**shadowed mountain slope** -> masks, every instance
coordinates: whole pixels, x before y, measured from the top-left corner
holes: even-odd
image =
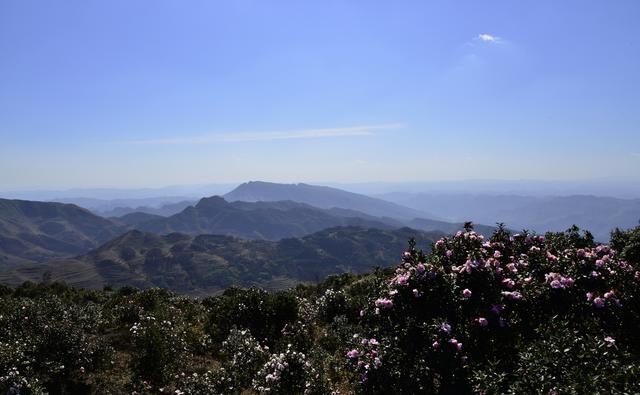
[[[437,232],[426,233],[406,228],[392,230],[366,229],[358,227],[339,227],[327,229],[301,238],[288,238],[276,242],[260,240],[248,240],[228,236],[206,235],[192,236],[175,233],[163,236],[139,231],[131,231],[76,259],[59,260],[42,265],[25,265],[0,274],[0,283],[15,285],[27,280],[38,281],[45,278],[55,281],[63,281],[75,287],[98,288],[108,284],[115,286],[132,285],[140,287],[161,286],[183,293],[198,294],[210,294],[233,285],[246,287],[255,285],[270,289],[286,288],[300,282],[319,281],[332,274],[347,272],[362,273],[370,270],[374,267],[392,265],[400,260],[399,252],[405,249],[408,238],[415,237],[420,245],[428,248],[441,234]]]
[[[321,209],[305,204],[290,201],[270,202],[229,202],[218,196],[201,199],[195,206],[191,206],[179,213],[167,218],[158,218],[138,224],[136,228],[140,230],[161,234],[176,232],[194,235],[201,234],[221,234],[253,239],[276,240],[287,237],[300,237],[329,227],[354,225],[384,229],[403,226],[396,221],[386,222],[378,218],[370,218],[363,214],[347,211]]]
[[[71,204],[0,199],[0,268],[22,263],[39,262],[61,257],[84,253],[115,237],[125,231],[124,227],[104,218],[95,215],[87,210]]]

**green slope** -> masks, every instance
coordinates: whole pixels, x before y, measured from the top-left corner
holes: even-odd
[[[163,236],[137,231],[131,231],[76,259],[53,261],[43,265],[25,265],[0,274],[0,283],[15,285],[27,280],[38,281],[44,278],[86,288],[99,288],[105,285],[149,287],[158,286],[188,294],[210,294],[233,285],[246,287],[255,285],[270,289],[280,289],[289,287],[295,283],[320,281],[332,274],[347,272],[360,273],[371,270],[374,266],[386,266],[399,261],[398,251],[402,251],[408,239],[415,236],[423,245],[427,245],[442,234],[434,232],[425,233],[406,228],[394,230],[366,229],[358,227],[338,227],[328,229],[300,238],[289,238],[278,241],[250,240],[228,236],[208,235],[192,236],[175,233]]]

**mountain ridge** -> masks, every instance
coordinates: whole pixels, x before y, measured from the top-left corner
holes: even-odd
[[[240,185],[225,195],[225,199],[232,201],[273,201],[290,200],[309,204],[316,207],[329,209],[335,207],[347,209],[353,209],[371,215],[379,217],[385,216],[400,219],[409,220],[415,218],[422,217],[441,220],[437,215],[403,206],[395,203],[372,197],[326,186],[319,186],[302,183],[294,184],[285,184],[260,181],[251,181]]]
[[[347,272],[360,273],[372,270],[376,266],[386,266],[400,260],[399,252],[406,246],[407,239],[414,237],[423,245],[429,245],[444,234],[439,232],[422,232],[408,228],[389,230],[369,229],[353,226],[328,228],[300,238],[287,238],[277,241],[252,240],[223,235],[190,235],[175,233],[162,235],[134,230],[129,231],[85,254],[71,259],[56,260],[43,264],[23,265],[0,273],[0,284],[17,285],[25,281],[39,281],[46,278],[52,281],[63,281],[72,286],[97,289],[106,285],[119,286],[130,285],[143,288],[161,286],[178,292],[200,295],[211,294],[233,285],[245,287],[258,286],[274,289],[286,288],[302,282],[318,282],[330,275]]]

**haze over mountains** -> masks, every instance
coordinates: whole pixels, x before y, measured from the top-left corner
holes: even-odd
[[[416,210],[380,199],[325,186],[318,186],[301,183],[297,184],[283,184],[255,181],[242,184],[224,196],[228,201],[245,201],[249,202],[262,201],[278,201],[289,200],[308,204],[316,207],[327,208],[337,207],[356,210],[373,216],[403,219],[411,219],[421,217],[433,219],[440,219],[438,216],[424,209]]]
[[[640,220],[640,199],[626,199],[585,195],[557,196],[544,197],[536,196],[505,195],[452,194],[416,193],[389,193],[379,197],[417,209],[430,208],[448,221],[472,220],[479,223],[490,223],[503,222],[513,229],[527,229],[539,232],[564,230],[575,224],[582,228],[590,230],[598,240],[604,241],[608,240],[610,231],[616,227],[626,229],[636,226]]]
[[[223,195],[183,201],[181,196],[108,200],[92,198],[73,198],[95,208],[93,212],[73,204],[0,199],[0,273],[0,280],[13,284],[25,280],[40,281],[43,275],[81,286],[99,287],[106,284],[168,287],[182,292],[197,293],[214,292],[229,285],[259,285],[269,288],[285,287],[300,281],[314,281],[332,273],[370,270],[373,265],[394,264],[391,251],[397,252],[412,234],[430,241],[437,235],[453,233],[462,228],[464,221],[473,220],[479,233],[490,234],[495,227],[481,224],[503,222],[513,230],[528,229],[539,232],[564,230],[574,224],[593,230],[596,239],[607,240],[610,231],[616,227],[628,228],[636,225],[640,215],[640,199],[624,199],[589,196],[541,197],[537,196],[456,194],[397,192],[371,197],[334,188],[304,184],[281,184],[262,182],[248,182]],[[107,210],[108,218],[98,215],[97,205]]]

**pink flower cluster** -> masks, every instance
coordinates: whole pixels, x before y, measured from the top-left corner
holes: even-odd
[[[361,338],[357,334],[352,337],[357,343],[355,347],[346,353],[347,358],[351,361],[354,362],[360,372],[360,377],[362,382],[366,381],[371,371],[380,368],[382,365],[382,359],[380,355],[380,343],[374,338]]]

